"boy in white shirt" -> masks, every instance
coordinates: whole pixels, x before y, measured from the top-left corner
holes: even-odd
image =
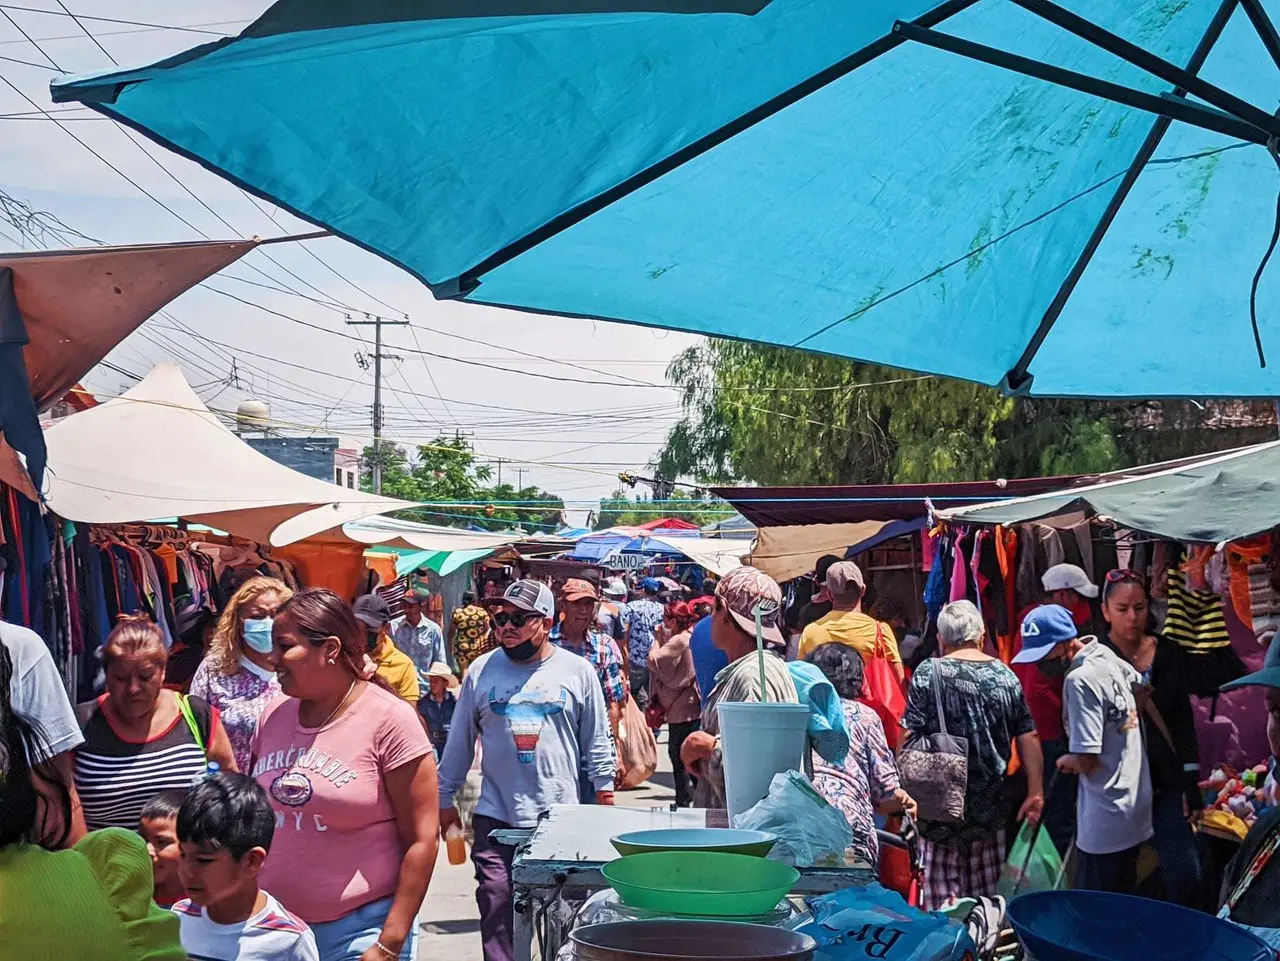
[[[179,876],[189,896],[171,908],[179,918],[181,940],[192,961],[320,961],[315,939],[309,927],[258,886],[258,873],[268,853],[275,829],[275,815],[264,790],[250,777],[235,773],[223,773],[207,779],[192,789],[178,812],[177,831],[180,847]]]

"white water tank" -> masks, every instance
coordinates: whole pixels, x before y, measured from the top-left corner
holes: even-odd
[[[270,408],[265,402],[250,398],[245,400],[239,404],[236,414],[237,432],[242,435],[253,433],[266,433],[270,426]]]

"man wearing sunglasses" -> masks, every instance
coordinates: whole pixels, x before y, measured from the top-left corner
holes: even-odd
[[[595,790],[597,804],[612,804],[616,763],[603,691],[595,670],[585,658],[554,645],[549,638],[556,610],[549,586],[530,579],[512,583],[500,598],[487,600],[499,647],[474,660],[464,679],[439,771],[440,833],[461,824],[453,801],[473,762],[477,737],[482,744],[480,797],[475,809],[473,860],[476,870],[483,951],[486,961],[511,961],[513,916],[511,870],[515,848],[494,842],[491,835],[497,830],[534,827],[541,813],[556,804],[579,804],[579,770],[582,765]]]

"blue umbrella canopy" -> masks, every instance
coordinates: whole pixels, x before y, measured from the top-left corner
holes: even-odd
[[[148,67],[54,82],[54,101],[82,101],[287,209],[409,269],[442,298],[741,338],[968,379],[1030,394],[1094,396],[1276,396],[1280,381],[1259,359],[1268,342],[1280,353],[1271,277],[1262,276],[1255,343],[1250,292],[1277,218],[1274,102],[1280,46],[1270,19],[1280,0],[1066,0],[1069,9],[1041,0],[774,0],[764,3],[381,0],[359,4],[284,0],[238,37],[202,46]]]

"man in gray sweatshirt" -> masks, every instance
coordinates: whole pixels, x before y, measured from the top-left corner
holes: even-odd
[[[439,771],[440,833],[461,823],[453,801],[473,762],[477,736],[482,744],[482,786],[473,821],[474,837],[472,856],[478,883],[477,896],[485,961],[513,961],[511,867],[515,848],[491,841],[491,832],[512,827],[534,827],[540,814],[554,804],[578,804],[580,760],[596,791],[597,804],[612,804],[616,762],[604,696],[592,664],[548,641],[555,613],[552,591],[539,581],[517,581],[489,605],[500,647],[473,661],[464,678]]]

